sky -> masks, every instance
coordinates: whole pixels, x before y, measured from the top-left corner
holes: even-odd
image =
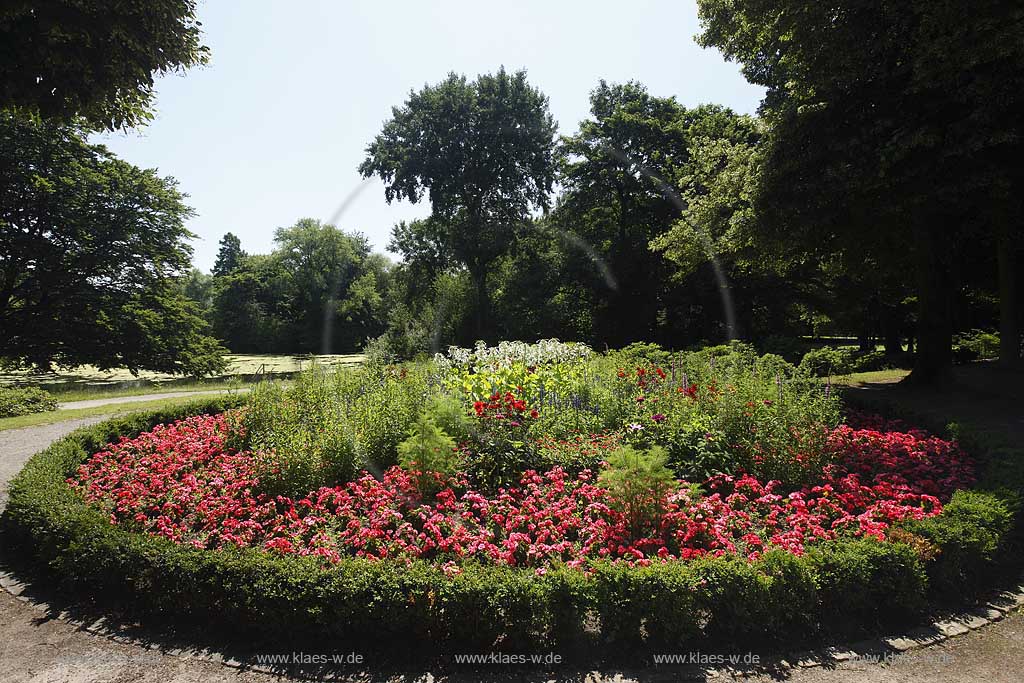
[[[209,65],[158,79],[155,119],[141,130],[93,136],[124,160],[175,178],[196,213],[187,226],[198,237],[193,243],[195,265],[206,272],[212,267],[222,234],[233,231],[249,253],[268,253],[273,247],[273,232],[305,216],[333,222],[341,229],[365,233],[376,250],[384,252],[394,223],[428,215],[429,204],[385,203],[383,185],[376,179],[364,181],[357,171],[368,144],[411,91],[441,81],[452,71],[472,77],[504,67],[509,70],[527,69],[529,82],[547,95],[561,134],[572,134],[589,114],[589,94],[602,78],[610,82],[640,81],[656,96],[675,96],[681,104],[719,103],[742,113],[754,113],[763,92],[743,79],[736,64],[726,62],[715,49],[701,49],[692,38],[699,30],[695,1],[670,0],[518,0],[514,2],[447,0],[421,1],[208,0],[199,4],[198,14],[211,55]]]

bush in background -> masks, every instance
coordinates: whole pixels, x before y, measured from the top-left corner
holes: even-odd
[[[953,358],[956,363],[966,363],[974,361],[998,358],[1000,354],[1000,338],[997,332],[975,329],[968,332],[960,333],[954,336],[952,350]]]
[[[58,401],[50,394],[44,390],[36,387],[13,388],[5,387],[0,387],[0,418],[14,417],[57,410]]]

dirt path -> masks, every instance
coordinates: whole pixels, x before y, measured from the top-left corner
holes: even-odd
[[[38,605],[25,603],[0,589],[0,679],[7,683],[125,683],[137,681],[157,683],[191,683],[229,681],[236,683],[265,683],[289,679],[258,672],[241,670],[214,662],[153,650],[134,643],[117,642],[83,630],[57,618]],[[1024,669],[1024,615],[1017,612],[996,623],[928,648],[908,652],[895,661],[876,663],[843,662],[833,669],[810,668],[742,678],[765,683],[782,679],[798,683],[838,683],[843,682],[892,683],[911,680],[927,683],[982,681],[989,683],[1018,683]],[[495,666],[482,672],[450,672],[438,677],[453,681],[571,680],[576,681],[667,681],[694,680],[693,672],[667,667],[637,671],[601,672],[567,671],[539,673],[518,669],[514,666]],[[0,433],[0,506],[6,501],[6,483],[31,455],[76,427],[101,421],[102,416]],[[427,671],[418,671],[403,675],[356,674],[352,680],[427,681],[437,680]],[[695,679],[731,680],[735,677],[728,671],[712,671]]]

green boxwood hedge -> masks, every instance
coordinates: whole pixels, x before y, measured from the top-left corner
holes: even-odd
[[[151,413],[114,419],[73,433],[32,458],[11,484],[10,501],[3,517],[5,533],[50,576],[69,586],[162,620],[214,626],[253,644],[359,647],[368,651],[416,653],[552,647],[552,643],[631,644],[633,653],[653,648],[740,645],[749,650],[783,640],[789,645],[826,633],[851,633],[906,623],[920,615],[931,592],[995,562],[1011,531],[1008,508],[988,493],[959,493],[941,516],[916,525],[915,532],[940,548],[938,559],[926,563],[909,545],[864,539],[838,541],[817,546],[801,558],[775,550],[756,562],[724,557],[638,567],[600,563],[591,574],[558,567],[539,576],[532,570],[470,564],[453,577],[426,562],[405,563],[348,559],[329,567],[316,558],[275,555],[254,549],[208,551],[122,530],[65,485],[79,464],[107,442],[191,415],[219,412],[239,404],[239,397],[199,401]]]

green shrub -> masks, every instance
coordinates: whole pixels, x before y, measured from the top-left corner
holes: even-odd
[[[420,365],[406,366],[369,366],[354,373],[348,391],[343,391],[343,399],[353,430],[360,458],[364,465],[378,472],[398,463],[397,445],[404,440],[414,420],[419,416],[429,395],[426,369]]]
[[[469,418],[467,409],[463,402],[457,398],[447,394],[442,393],[431,398],[426,407],[426,412],[435,424],[458,443],[465,443],[471,438],[474,426]]]
[[[758,346],[759,350],[764,353],[776,354],[784,358],[791,363],[799,363],[804,355],[809,351],[809,344],[804,340],[798,338],[775,335],[771,335],[764,339]]]
[[[1000,552],[1005,549],[1013,524],[1013,512],[1004,500],[993,493],[961,490],[956,492],[938,516],[905,524],[906,529],[925,538],[939,548],[939,556],[928,565],[929,576],[934,589],[940,593],[956,596],[976,592],[989,586]]]
[[[838,349],[827,345],[807,352],[800,361],[800,369],[807,374],[818,377],[842,374],[847,374],[851,371],[850,366],[853,354],[850,349]]]
[[[57,410],[58,401],[50,394],[41,388],[33,387],[16,388],[10,387],[0,387],[0,418],[14,417]]]
[[[952,348],[954,361],[958,363],[965,363],[980,360],[998,358],[1000,354],[1000,338],[998,333],[977,329],[968,332],[960,333],[954,336]]]
[[[884,370],[908,366],[908,356],[891,356],[880,350],[863,351],[850,347],[836,348],[827,346],[808,351],[800,362],[800,369],[808,375],[820,377]]]
[[[842,632],[848,625],[897,625],[905,623],[922,612],[926,604],[927,576],[919,558],[912,548],[903,544],[884,543],[871,538],[844,540],[813,546],[808,551],[806,556],[814,575],[821,614],[826,626]]]
[[[358,456],[352,426],[348,421],[344,392],[339,388],[340,379],[348,370],[330,370],[317,365],[296,376],[292,385],[286,388],[278,382],[262,382],[254,386],[248,397],[248,405],[241,418],[242,446],[256,452],[261,486],[267,494],[298,497],[321,486],[351,480],[363,465]]]

